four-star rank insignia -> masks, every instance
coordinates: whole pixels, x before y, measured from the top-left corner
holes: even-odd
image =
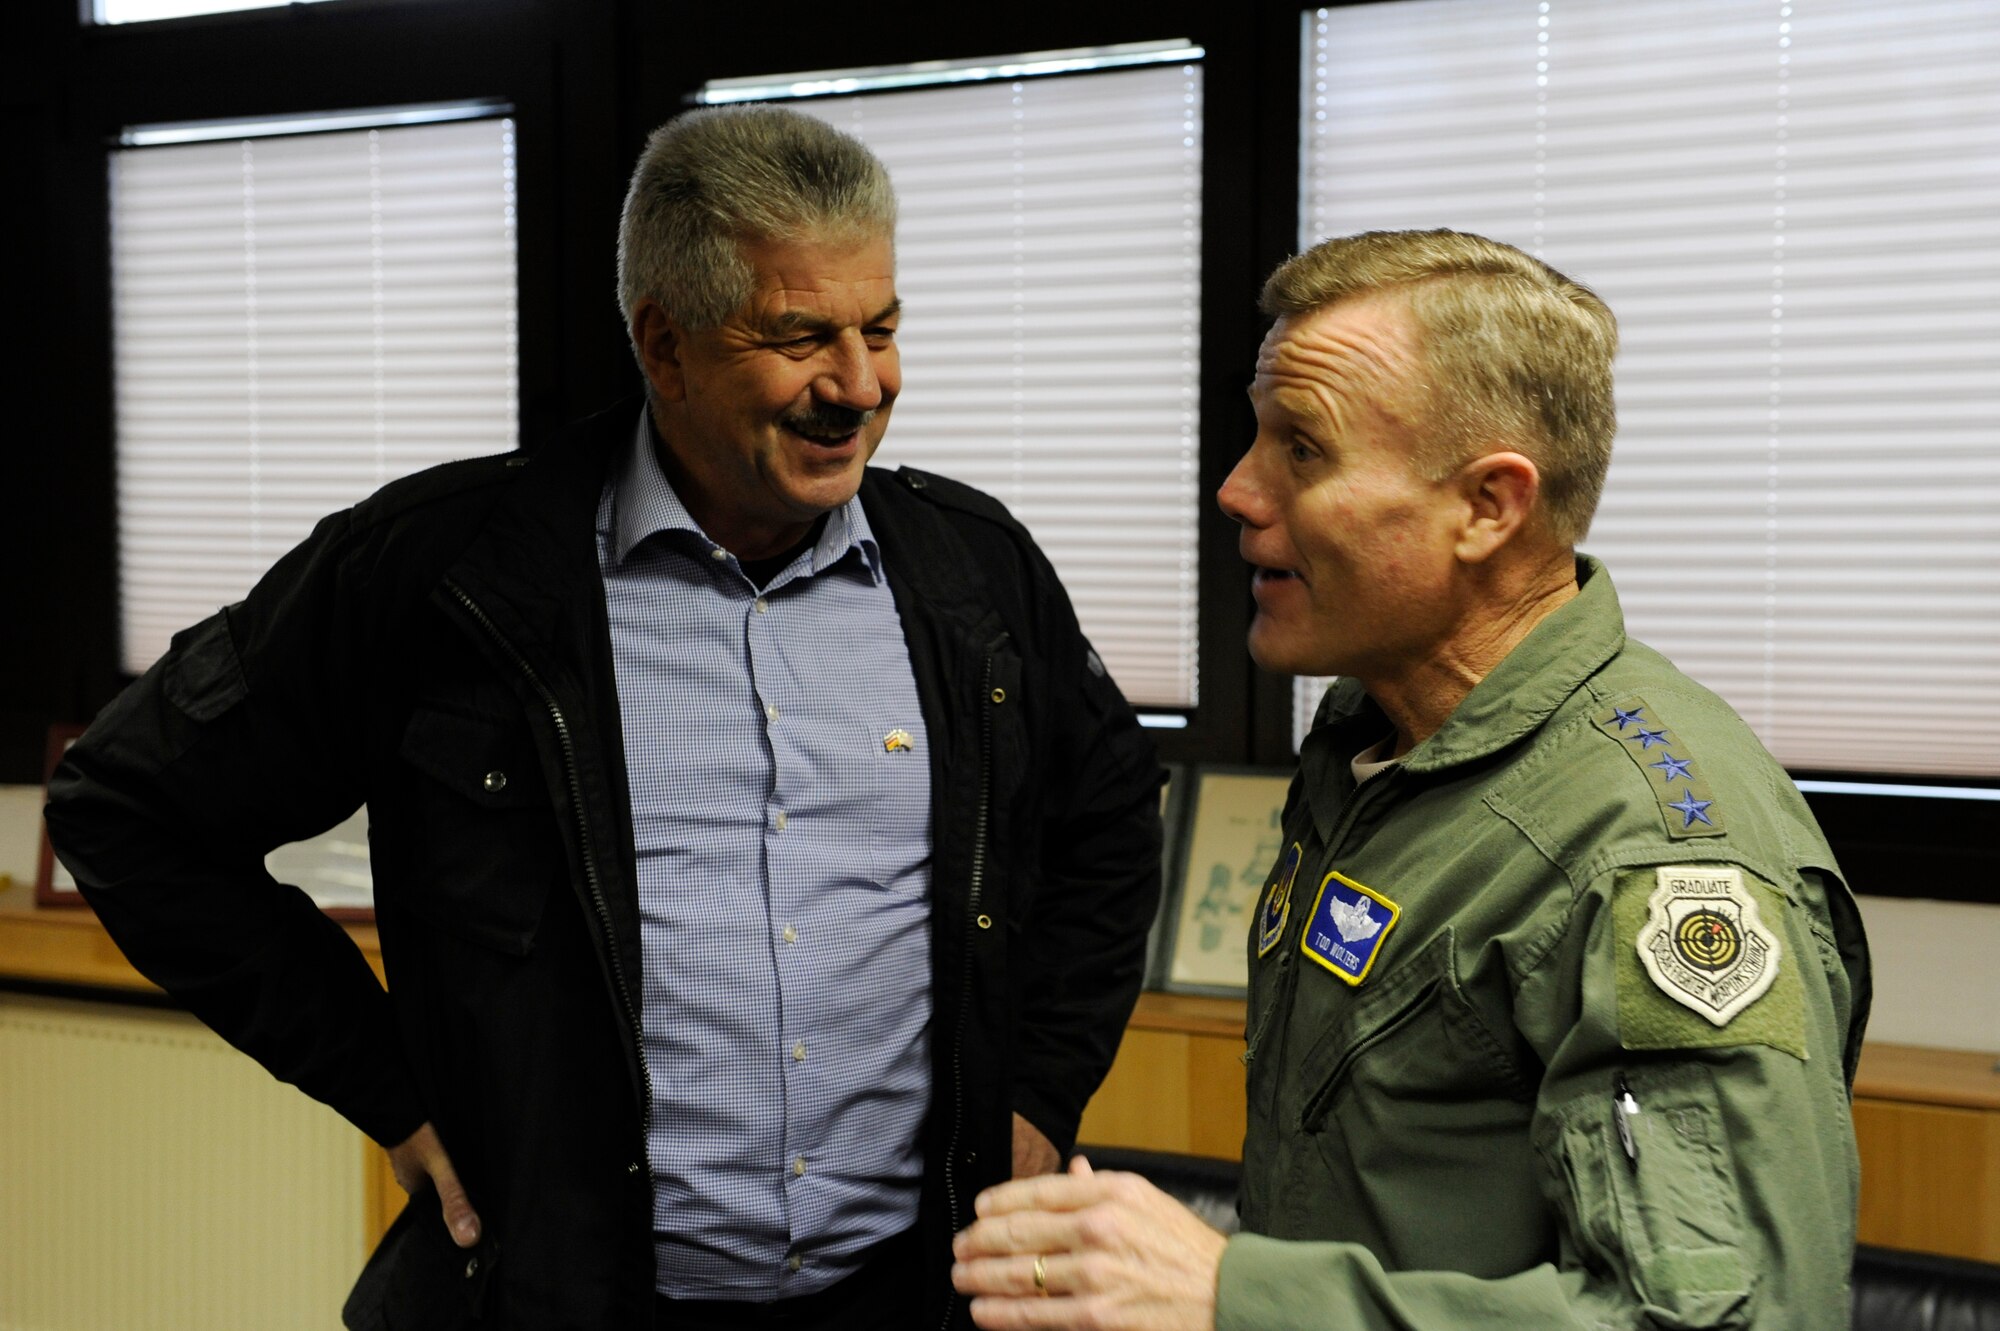
[[[1288,917],[1292,888],[1302,860],[1302,846],[1295,841],[1282,861],[1277,875],[1266,891],[1259,914],[1259,926],[1257,955],[1260,959],[1274,948],[1282,936]]]
[[[1599,732],[1618,743],[1644,775],[1656,798],[1668,835],[1676,840],[1722,835],[1725,830],[1721,810],[1704,777],[1703,766],[1642,697],[1633,696],[1600,709],[1592,718]]]
[[[1756,901],[1744,884],[1741,870],[1732,866],[1660,866],[1657,886],[1648,900],[1648,918],[1636,937],[1639,959],[1651,981],[1669,997],[1721,1028],[1770,989],[1778,977],[1781,955],[1779,940],[1761,921]]]

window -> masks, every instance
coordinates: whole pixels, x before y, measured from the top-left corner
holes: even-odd
[[[257,9],[283,7],[289,4],[321,3],[323,0],[93,0],[90,9],[93,23],[111,25]]]
[[[171,633],[242,597],[265,569],[328,512],[357,501],[387,481],[437,462],[515,447],[517,430],[514,122],[480,106],[408,108],[362,115],[370,127],[299,133],[326,123],[352,124],[354,116],[246,124],[147,127],[129,132],[110,162],[122,665],[136,675],[163,653]]]
[[[707,101],[932,84],[911,90],[810,97],[798,105],[866,141],[890,169],[899,194],[898,286],[905,305],[904,390],[880,461],[935,470],[992,492],[1032,531],[1065,581],[1084,627],[1126,693],[1139,706],[1192,709],[1198,698],[1196,559],[1202,83],[1199,50],[1176,45],[1028,56],[908,70],[855,71],[709,85]]]
[[[1513,242],[1600,291],[1621,319],[1620,434],[1605,498],[1587,546],[1613,569],[1632,631],[1727,698],[1790,768],[1940,775],[2000,775],[2000,463],[1993,422],[2000,418],[2000,273],[1991,221],[2000,196],[2000,8],[1961,0],[1637,1],[1522,4],[1507,0],[1400,0],[1305,14],[1301,240],[1374,228],[1450,226]],[[1317,690],[1300,685],[1306,716]]]

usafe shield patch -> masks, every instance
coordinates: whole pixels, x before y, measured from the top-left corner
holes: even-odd
[[[1668,835],[1677,839],[1722,835],[1725,829],[1723,814],[1704,777],[1699,760],[1672,732],[1643,699],[1633,696],[1601,709],[1593,719],[1598,729],[1620,745],[1647,778],[1656,796]]]
[[[1617,967],[1620,1041],[1626,1048],[1673,1048],[1762,1043],[1805,1057],[1803,994],[1776,932],[1766,922],[1766,908],[1775,916],[1787,909],[1781,897],[1733,865],[1666,865],[1621,874],[1614,914],[1622,957]]]
[[[1285,855],[1277,875],[1266,891],[1259,914],[1259,931],[1257,955],[1260,959],[1271,951],[1281,939],[1289,913],[1289,906],[1294,882],[1302,861],[1302,845],[1295,841]]]
[[[1384,896],[1337,872],[1327,874],[1304,929],[1301,946],[1305,955],[1349,983],[1357,986],[1366,977],[1384,942],[1400,915],[1400,907]]]

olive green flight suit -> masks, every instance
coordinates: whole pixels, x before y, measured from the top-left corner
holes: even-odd
[[[1593,559],[1579,558],[1580,595],[1546,618],[1407,760],[1356,788],[1349,761],[1391,729],[1351,680],[1334,687],[1305,743],[1285,812],[1286,848],[1252,922],[1242,1234],[1230,1240],[1219,1275],[1218,1328],[1846,1327],[1858,1178],[1848,1098],[1870,995],[1865,941],[1851,897],[1797,789],[1729,707],[1644,645],[1628,641],[1611,579]]]

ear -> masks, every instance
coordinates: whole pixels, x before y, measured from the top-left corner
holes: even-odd
[[[630,326],[631,338],[656,401],[677,402],[684,400],[686,387],[682,358],[685,350],[686,333],[668,314],[659,301],[645,297],[634,306]]]
[[[1464,466],[1457,479],[1466,507],[1466,518],[1457,536],[1454,552],[1463,563],[1483,563],[1511,541],[1532,519],[1539,493],[1539,470],[1531,459],[1517,452],[1503,451],[1483,455]]]

